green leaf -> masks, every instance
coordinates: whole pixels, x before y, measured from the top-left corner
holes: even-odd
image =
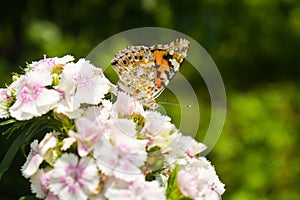
[[[179,169],[179,165],[176,165],[176,166],[171,173],[168,182],[168,186],[166,190],[166,196],[168,200],[190,200],[190,198],[183,196],[183,195],[180,190],[179,187],[177,180],[177,177]]]
[[[3,126],[8,125],[12,123],[15,123],[17,121],[14,119],[9,119],[0,123],[0,126]]]
[[[22,196],[24,197],[20,197],[19,200],[40,200],[40,199],[34,196]]]
[[[162,148],[158,146],[155,146],[150,149],[146,151],[150,153],[153,152],[158,151]]]
[[[19,149],[20,146],[24,144],[24,140],[25,141],[27,136],[24,134],[20,134],[15,140],[11,146],[10,146],[3,159],[0,165],[0,179],[1,179],[3,174],[8,170],[12,161],[16,154]]]

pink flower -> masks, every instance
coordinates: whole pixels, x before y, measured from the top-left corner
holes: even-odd
[[[41,198],[46,198],[46,200],[57,200],[59,199],[57,195],[53,194],[49,189],[49,180],[53,172],[54,171],[47,169],[49,170],[39,169],[30,179],[32,192],[36,194],[36,197]]]
[[[51,176],[49,182],[49,188],[51,192],[59,197],[59,199],[72,200],[83,200],[88,198],[97,189],[99,181],[98,169],[93,159],[89,157],[84,157],[79,160],[77,156],[73,154],[63,154],[56,162]]]
[[[52,78],[50,72],[45,71],[43,72],[36,72],[30,71],[19,79],[14,84],[16,91],[16,102],[10,107],[9,111],[11,116],[19,120],[26,120],[30,119],[34,117],[40,116],[46,113],[52,109],[60,99],[60,94],[56,91],[52,89],[48,89],[44,86],[49,86],[52,82]]]
[[[103,138],[96,146],[94,153],[99,169],[107,176],[114,176],[120,179],[127,181],[131,181],[143,176],[140,168],[146,160],[147,156],[145,149],[140,150],[140,146],[145,145],[142,141],[136,139],[135,142],[132,142],[131,139],[127,139],[123,138],[125,140],[116,145],[112,144],[110,140]],[[139,148],[135,148],[136,145]]]

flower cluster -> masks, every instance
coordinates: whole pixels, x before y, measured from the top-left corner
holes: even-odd
[[[184,136],[171,122],[170,118],[156,111],[144,108],[138,101],[123,92],[117,91],[115,86],[105,77],[101,69],[94,66],[87,60],[81,59],[75,64],[73,56],[66,56],[62,58],[45,58],[39,61],[28,64],[23,75],[15,76],[13,83],[6,88],[0,90],[0,118],[14,118],[19,121],[33,119],[40,116],[48,115],[50,119],[60,121],[60,127],[46,133],[41,141],[35,140],[30,144],[30,151],[26,161],[21,170],[24,177],[30,179],[32,192],[39,198],[52,200],[59,199],[147,199],[155,200],[170,199],[175,196],[179,199],[219,200],[224,191],[224,185],[219,179],[211,163],[199,155],[206,147],[189,136]]]

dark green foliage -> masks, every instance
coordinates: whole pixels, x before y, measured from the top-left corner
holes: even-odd
[[[18,151],[23,148],[31,142],[33,138],[39,135],[43,135],[42,136],[46,133],[50,131],[55,130],[59,131],[61,127],[61,123],[47,115],[44,116],[25,121],[16,121],[9,119],[5,121],[0,124],[6,128],[2,133],[2,135],[6,136],[7,142],[12,142],[7,151],[6,152],[4,157],[1,162],[0,167],[0,180],[4,172],[5,173],[8,170],[13,159]],[[1,131],[3,128],[1,126]]]

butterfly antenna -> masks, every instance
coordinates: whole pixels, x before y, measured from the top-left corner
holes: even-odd
[[[180,104],[167,102],[163,101],[160,101],[156,103],[167,105],[180,106],[181,107],[192,108],[192,105],[188,104]]]

